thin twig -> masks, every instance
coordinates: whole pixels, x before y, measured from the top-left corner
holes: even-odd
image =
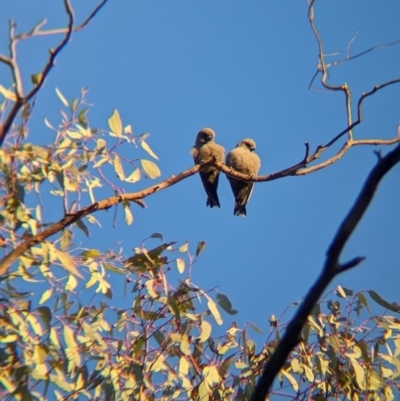
[[[7,117],[4,124],[0,124],[0,145],[1,147],[13,123],[15,118],[23,105],[30,101],[42,87],[45,80],[54,66],[56,58],[69,41],[73,31],[81,29],[87,25],[90,21],[104,5],[108,0],[103,0],[92,12],[86,20],[80,26],[73,28],[74,16],[72,7],[69,0],[64,0],[65,9],[68,16],[68,27],[57,33],[63,33],[66,35],[55,49],[51,49],[49,58],[43,69],[38,75],[38,81],[28,94],[25,97],[23,93],[22,81],[19,70],[18,64],[16,60],[16,46],[19,40],[34,36],[38,34],[40,28],[44,23],[43,21],[33,29],[30,34],[21,34],[15,37],[14,32],[15,23],[10,22],[10,58],[0,55],[0,61],[10,66],[12,72],[14,84],[16,88],[16,100]],[[44,36],[47,31],[43,31]]]
[[[67,33],[68,28],[64,28],[44,30],[39,29],[46,24],[48,20],[43,20],[37,25],[28,33],[22,33],[16,37],[21,40],[28,39],[33,36],[46,36],[59,34],[63,34]],[[72,27],[72,32],[76,32],[81,30],[86,27],[86,26],[95,16],[100,10],[107,2],[109,0],[102,0],[95,8],[85,20],[85,21],[80,24],[76,26]]]

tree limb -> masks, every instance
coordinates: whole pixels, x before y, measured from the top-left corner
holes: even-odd
[[[340,273],[356,266],[365,258],[361,257],[355,258],[348,262],[341,265],[339,261],[340,256],[344,247],[356,228],[371,202],[381,180],[396,164],[400,162],[400,144],[395,149],[379,160],[368,176],[360,193],[353,206],[341,224],[331,244],[328,249],[325,264],[320,275],[307,294],[295,315],[289,324],[281,341],[268,362],[265,366],[262,374],[251,397],[251,401],[264,401],[270,390],[275,378],[283,366],[292,349],[299,343],[302,329],[308,318],[313,308],[333,278]]]
[[[11,69],[13,80],[16,90],[16,100],[7,117],[4,124],[0,124],[0,145],[1,147],[21,107],[32,99],[42,87],[44,82],[51,70],[54,66],[56,57],[68,43],[74,28],[74,16],[72,7],[69,0],[64,0],[65,9],[68,16],[68,23],[67,28],[63,30],[64,37],[55,49],[51,49],[49,58],[43,69],[38,75],[38,81],[28,94],[24,96],[19,69],[16,59],[16,46],[19,40],[28,37],[35,36],[43,23],[41,23],[33,29],[32,34],[24,34],[17,36],[14,35],[14,23],[10,23],[10,58],[0,55],[0,61],[8,65]],[[81,29],[89,23],[89,22],[107,1],[103,0],[93,11],[81,26],[77,27],[76,30]]]
[[[34,236],[27,237],[24,242],[4,257],[0,262],[0,276],[4,275],[9,269],[14,261],[33,246],[44,241],[47,238],[59,232],[68,226],[75,223],[82,218],[97,211],[104,210],[125,200],[131,201],[137,203],[143,207],[142,199],[156,192],[158,192],[171,186],[196,173],[204,167],[214,163],[216,159],[211,159],[201,164],[196,165],[188,169],[177,175],[173,175],[162,182],[154,185],[139,192],[123,194],[103,199],[73,213],[67,213],[61,220]]]

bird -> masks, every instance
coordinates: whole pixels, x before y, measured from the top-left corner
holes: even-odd
[[[261,163],[259,156],[255,154],[256,144],[254,140],[247,138],[240,141],[234,149],[227,154],[226,160],[225,164],[236,171],[244,174],[256,176],[259,170]],[[235,198],[234,215],[237,216],[246,216],[246,205],[249,200],[253,190],[254,184],[241,181],[227,175],[233,193]]]
[[[202,128],[197,134],[195,144],[191,151],[195,164],[199,164],[202,162],[209,160],[214,156],[218,162],[223,162],[225,149],[220,145],[214,142],[216,134],[211,128]],[[208,197],[207,200],[206,205],[211,208],[220,206],[217,190],[220,172],[216,167],[211,165],[206,167],[199,173],[205,190]]]

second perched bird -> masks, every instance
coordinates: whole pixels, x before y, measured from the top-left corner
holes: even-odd
[[[236,148],[229,152],[226,158],[226,165],[241,173],[256,176],[259,170],[261,162],[257,154],[253,153],[256,147],[255,142],[251,139],[244,139],[237,144]],[[241,215],[246,216],[246,205],[250,198],[254,184],[241,181],[231,177],[227,176],[231,186],[235,198],[234,215],[238,216]]]
[[[209,128],[202,128],[197,135],[195,145],[191,151],[194,161],[197,165],[214,157],[216,157],[216,161],[223,162],[224,154],[224,148],[214,142],[215,132]],[[208,197],[207,202],[207,206],[214,207],[220,207],[217,191],[219,176],[220,171],[213,166],[207,166],[199,173]]]

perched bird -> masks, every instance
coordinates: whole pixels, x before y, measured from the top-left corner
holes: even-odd
[[[259,170],[261,162],[257,154],[253,153],[256,147],[255,142],[251,139],[242,139],[237,145],[236,148],[229,152],[226,158],[226,165],[241,173],[256,176]],[[227,176],[231,186],[235,198],[234,215],[237,216],[241,215],[246,216],[246,205],[250,198],[254,184],[241,181],[231,177]]]
[[[217,161],[223,162],[224,156],[224,148],[214,142],[215,132],[209,128],[203,128],[198,132],[195,144],[191,151],[195,163],[199,164],[210,159],[215,156]],[[219,176],[220,171],[213,166],[206,167],[199,173],[208,197],[207,202],[207,206],[214,207],[220,207],[217,191]]]

